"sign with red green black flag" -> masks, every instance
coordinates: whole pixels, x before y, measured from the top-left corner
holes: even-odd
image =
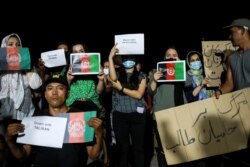
[[[156,81],[159,82],[169,82],[182,81],[186,81],[186,66],[185,61],[181,61],[183,60],[179,61],[166,61],[158,62],[157,65],[157,71],[159,71],[163,73],[163,77]]]
[[[30,70],[31,68],[31,66],[30,53],[28,48],[20,48],[14,47],[11,47],[7,48],[0,48],[0,71],[13,71],[26,70]]]
[[[96,117],[96,111],[87,111],[85,112],[80,112],[68,113],[64,113],[57,115],[60,117],[66,117],[67,119],[66,127],[65,132],[64,139],[64,143],[82,143],[89,142],[93,141],[94,137],[94,128],[90,127],[88,124],[89,119],[92,117]]]
[[[95,74],[98,74],[100,70],[100,53],[74,53],[70,54],[70,60],[72,67],[72,74],[75,75]]]

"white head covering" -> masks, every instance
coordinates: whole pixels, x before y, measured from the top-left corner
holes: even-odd
[[[18,34],[14,33],[13,33],[9,35],[8,35],[2,39],[1,47],[4,48],[2,47],[7,47],[7,44],[10,37],[14,36],[19,40],[21,48],[22,46],[21,39]]]
[[[26,111],[24,111],[22,106],[24,102],[25,97],[24,95],[25,89],[24,78],[24,74],[23,74],[19,72],[14,72],[8,73],[8,72],[0,75],[0,103],[1,101],[2,105],[0,108],[0,113],[4,116],[10,116],[14,119],[18,119],[20,120],[24,118],[22,117],[28,116],[31,111],[26,108]],[[18,34],[13,33],[3,38],[1,45],[1,47],[7,47],[7,44],[10,37],[14,36],[18,38],[21,46],[21,40]]]

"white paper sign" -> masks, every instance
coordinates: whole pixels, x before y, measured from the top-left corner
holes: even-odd
[[[27,117],[22,120],[22,124],[24,124],[25,128],[24,133],[20,134],[19,135],[17,139],[17,143],[21,143],[33,145],[44,146],[49,147],[62,148],[65,131],[66,126],[67,118],[58,117],[44,116],[35,116],[33,117]]]
[[[58,50],[49,51],[41,53],[41,57],[45,64],[45,66],[51,68],[49,67],[54,67],[66,65],[66,61],[64,49],[56,49]]]
[[[119,53],[117,53],[121,55],[136,54],[144,54],[144,34],[125,34],[123,35],[115,35],[115,45],[116,43],[118,44],[117,47],[119,49]]]

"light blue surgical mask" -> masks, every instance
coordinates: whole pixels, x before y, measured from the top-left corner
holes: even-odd
[[[105,75],[109,75],[109,68],[105,68],[104,67],[103,72]]]
[[[190,63],[190,68],[195,70],[199,70],[202,66],[202,65],[201,61],[195,61]]]
[[[122,63],[125,68],[130,68],[134,67],[136,63],[134,62],[136,61],[131,60],[127,60]]]

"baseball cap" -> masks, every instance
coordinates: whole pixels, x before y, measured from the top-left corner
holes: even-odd
[[[250,30],[250,20],[245,18],[242,18],[234,20],[231,24],[225,27],[222,28],[230,28],[235,26],[242,27],[248,30]]]
[[[55,73],[53,74],[51,74],[48,79],[44,82],[44,87],[45,87],[49,84],[53,82],[60,83],[64,85],[69,89],[69,85],[65,76],[64,78],[62,75]]]

